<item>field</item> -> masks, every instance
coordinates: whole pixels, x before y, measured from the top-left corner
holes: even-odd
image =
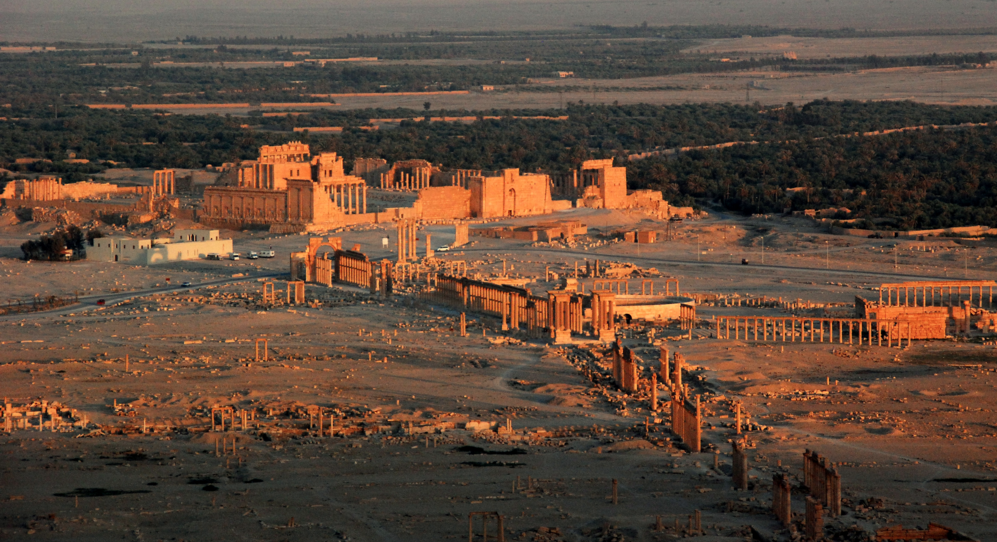
[[[617,102],[621,104],[750,103],[758,102],[764,105],[782,105],[788,102],[803,103],[817,99],[846,100],[906,100],[943,105],[974,105],[987,106],[997,104],[997,93],[992,84],[996,73],[993,69],[971,70],[948,68],[891,68],[850,73],[827,74],[751,71],[722,74],[696,74],[616,80],[597,80],[575,79],[553,80],[544,83],[545,92],[522,91],[515,87],[505,87],[497,91],[453,96],[372,97],[342,98],[338,100],[343,109],[382,108],[419,108],[428,100],[434,109],[461,110],[480,110],[510,108],[558,108],[572,102],[607,104]],[[747,84],[756,84],[748,93]]]

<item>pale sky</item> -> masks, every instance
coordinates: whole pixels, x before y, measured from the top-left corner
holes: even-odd
[[[489,0],[49,0],[0,0],[0,40],[13,41],[38,40],[135,41],[167,38],[192,34],[201,36],[238,35],[264,36],[293,35],[300,37],[338,36],[348,33],[381,33],[436,30],[535,30],[593,24],[636,25],[646,20],[651,25],[688,24],[747,24],[794,27],[901,29],[997,27],[997,4],[989,0]]]

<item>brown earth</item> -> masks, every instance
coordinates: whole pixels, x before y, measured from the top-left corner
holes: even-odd
[[[26,231],[12,224],[1,229],[0,275],[10,297],[62,294],[79,289],[111,300],[104,308],[90,302],[50,312],[0,316],[0,380],[5,397],[16,405],[38,400],[57,401],[88,417],[88,431],[15,430],[1,435],[0,538],[65,540],[149,539],[330,540],[464,540],[469,511],[499,511],[505,518],[508,540],[673,540],[674,524],[701,510],[706,540],[744,540],[752,527],[775,540],[790,540],[769,511],[771,474],[787,472],[798,486],[804,448],[816,450],[841,466],[846,516],[828,520],[830,540],[853,540],[847,530],[936,522],[985,540],[994,539],[997,364],[993,345],[948,341],[918,343],[907,349],[821,344],[762,344],[711,340],[708,324],[696,330],[691,341],[675,326],[636,326],[623,332],[647,372],[657,368],[657,342],[683,354],[692,367],[685,378],[704,399],[706,453],[686,454],[667,431],[668,412],[649,413],[646,394],[623,394],[600,376],[587,379],[581,367],[603,374],[609,369],[602,347],[586,341],[561,349],[497,330],[499,322],[469,313],[469,337],[459,338],[453,310],[413,302],[405,291],[386,301],[352,288],[307,286],[309,306],[259,305],[260,275],[286,272],[287,252],[303,248],[305,237],[238,233],[236,251],[276,249],[276,259],[180,263],[148,268],[91,262],[27,264],[14,258]],[[665,229],[665,225],[616,211],[575,211],[564,214],[591,224],[590,236],[566,247],[473,237],[471,246],[440,257],[467,260],[470,273],[496,277],[505,263],[511,276],[531,278],[534,293],[555,286],[542,280],[546,267],[563,276],[588,259],[635,262],[647,275],[678,276],[684,292],[780,296],[836,304],[849,304],[857,294],[873,298],[879,283],[904,277],[958,275],[987,279],[997,267],[994,244],[947,240],[900,242],[899,269],[893,270],[893,241],[828,236],[801,220],[716,217],[672,226],[671,240],[641,247],[609,241],[601,235],[624,226]],[[729,478],[732,399],[741,400],[749,417],[750,491],[733,491]],[[223,405],[253,411],[260,428],[210,433],[206,408]],[[367,421],[383,428],[367,436],[319,436],[308,420],[318,407],[335,414],[337,429]],[[392,229],[371,228],[333,232],[377,258],[389,256],[378,240]],[[776,309],[698,307],[700,319],[722,314],[785,314]],[[193,288],[148,293],[167,278],[196,282]],[[452,226],[430,226],[435,244],[449,243]],[[269,360],[256,361],[253,340],[269,339]],[[479,422],[495,423],[502,431],[461,429]],[[619,481],[619,505],[608,503],[613,478]],[[795,492],[794,511],[801,517],[803,494]],[[713,450],[720,451],[720,469],[713,469]],[[761,263],[761,235],[765,236],[765,267]],[[667,528],[654,533],[656,515]],[[90,438],[73,438],[99,428]]]

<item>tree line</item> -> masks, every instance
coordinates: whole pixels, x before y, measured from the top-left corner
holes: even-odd
[[[90,230],[85,232],[74,224],[64,230],[58,231],[50,235],[43,236],[39,239],[26,241],[20,245],[25,260],[53,261],[83,259],[86,255],[86,245],[92,246],[94,239],[104,236],[99,230]]]

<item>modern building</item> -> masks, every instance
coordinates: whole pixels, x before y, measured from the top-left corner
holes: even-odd
[[[121,236],[106,237],[94,239],[93,245],[87,248],[87,259],[97,261],[128,263],[134,265],[153,265],[177,261],[203,258],[210,254],[227,254],[233,252],[233,241],[229,239],[221,239],[218,230],[176,230],[173,238],[145,239],[137,239]]]

